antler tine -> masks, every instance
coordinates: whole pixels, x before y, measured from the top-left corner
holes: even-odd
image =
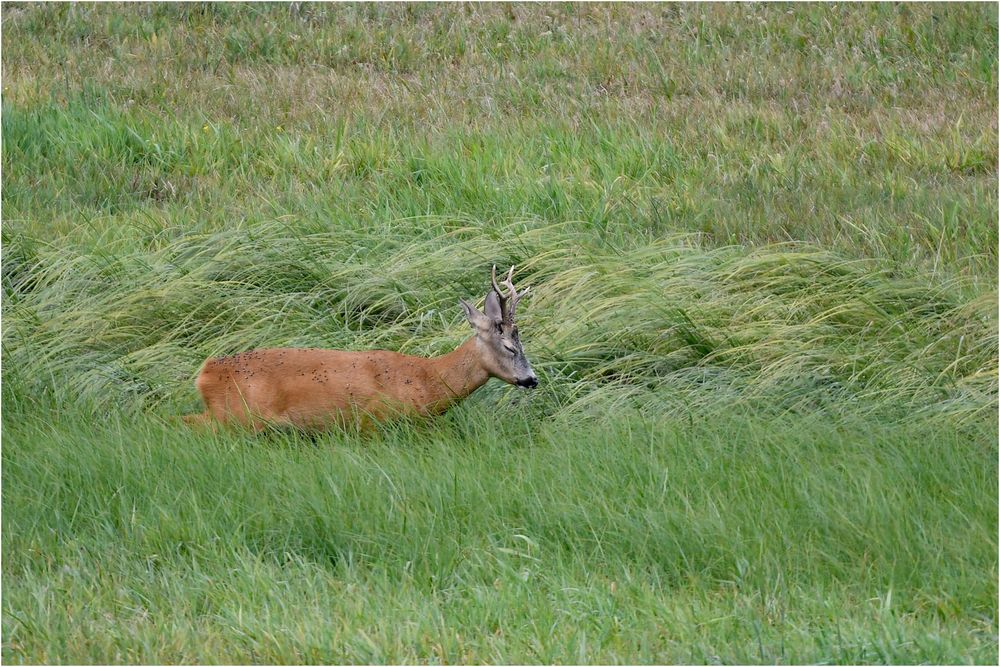
[[[510,290],[510,296],[512,297],[516,294],[516,290],[512,282],[512,278],[513,272],[515,267],[513,265],[508,272],[507,276],[502,284]]]
[[[510,289],[510,299],[506,316],[506,321],[513,324],[514,320],[516,306],[519,301],[528,291],[530,287],[526,288],[518,293],[512,281],[512,277],[515,267],[512,266],[503,284]]]
[[[491,276],[492,287],[502,299],[504,294],[501,291],[496,279],[496,267],[495,263],[492,267]]]
[[[501,290],[496,279],[496,265],[494,264],[492,268],[491,277],[492,286],[497,295],[501,309],[502,318],[503,322],[508,320],[508,306],[507,308],[508,299]]]

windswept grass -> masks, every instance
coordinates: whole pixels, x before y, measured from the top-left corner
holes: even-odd
[[[520,266],[519,281],[536,284],[531,307],[524,311],[522,325],[553,406],[575,411],[583,403],[613,407],[636,400],[678,413],[722,401],[729,410],[742,402],[763,409],[846,407],[852,412],[893,409],[899,417],[927,411],[982,417],[995,407],[997,342],[996,300],[991,293],[971,298],[957,279],[928,282],[900,275],[872,260],[850,260],[798,243],[749,250],[738,247],[709,249],[689,237],[643,239],[618,247],[564,223],[521,221],[484,233],[469,221],[423,218],[398,222],[378,232],[274,222],[145,242],[111,228],[90,240],[93,250],[85,253],[8,242],[8,300],[7,359],[13,376],[31,378],[35,391],[52,390],[63,402],[77,396],[110,408],[131,400],[140,406],[191,404],[191,378],[204,358],[264,345],[321,346],[354,349],[381,347],[427,356],[454,349],[469,333],[456,305],[458,296],[483,294],[490,261]],[[128,284],[127,294],[108,288]]]
[[[3,5],[3,661],[8,662],[684,662],[995,663],[997,659],[997,10],[991,5],[157,5]],[[448,352],[468,335],[456,299],[482,297],[491,264],[518,266],[517,281],[534,287],[519,312],[525,346],[543,385],[529,394],[493,382],[440,420],[389,424],[372,434],[200,434],[179,429],[173,417],[200,409],[191,381],[204,358],[262,345],[385,348],[423,356]]]

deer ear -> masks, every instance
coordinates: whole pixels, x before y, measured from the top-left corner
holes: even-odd
[[[491,289],[486,298],[485,303],[485,315],[496,322],[502,321],[502,310],[497,292]]]
[[[488,326],[487,317],[474,306],[460,297],[460,304],[464,311],[466,317],[470,324],[475,328],[483,328]]]

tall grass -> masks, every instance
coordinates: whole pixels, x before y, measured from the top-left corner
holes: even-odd
[[[893,407],[907,412],[929,410],[976,416],[993,409],[996,393],[997,326],[995,293],[969,297],[957,279],[926,282],[898,275],[875,260],[848,260],[812,246],[787,244],[748,251],[740,247],[706,248],[692,237],[641,239],[618,247],[566,224],[524,219],[484,233],[466,221],[426,218],[399,222],[399,231],[383,230],[371,244],[371,230],[333,230],[270,221],[211,233],[176,233],[178,237],[144,245],[116,231],[94,241],[101,250],[87,254],[9,243],[7,355],[12,374],[29,379],[39,391],[45,386],[107,406],[174,404],[192,395],[190,381],[203,358],[263,345],[322,346],[358,349],[385,347],[425,356],[451,350],[468,335],[456,298],[484,293],[490,262],[518,264],[520,281],[536,285],[531,307],[522,314],[526,339],[548,387],[548,398],[571,410],[578,401],[612,406],[638,396],[654,399],[676,412],[690,410],[692,401],[746,401],[763,400],[785,408],[848,403],[852,411]]]
[[[48,662],[117,660],[316,662],[492,661],[501,662],[909,662],[990,661],[995,650],[995,428],[984,424],[964,433],[926,421],[888,427],[865,421],[838,425],[813,417],[677,419],[627,412],[602,420],[520,418],[518,411],[463,407],[438,423],[389,426],[371,441],[332,432],[313,442],[297,435],[196,437],[148,420],[107,416],[96,423],[86,412],[20,413],[4,421],[4,561],[8,569],[4,616],[7,656]]]
[[[997,658],[997,14],[994,6],[299,5],[19,5],[3,7],[3,660],[11,662],[995,662]],[[482,297],[491,264],[518,266],[517,281],[534,287],[519,312],[525,347],[543,383],[529,394],[492,382],[441,420],[387,424],[372,434],[199,434],[180,429],[172,417],[200,409],[191,381],[204,358],[260,346],[315,346],[435,355],[454,349],[469,333],[456,300]]]

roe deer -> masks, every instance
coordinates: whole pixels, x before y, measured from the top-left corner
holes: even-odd
[[[529,288],[517,292],[512,282],[513,266],[503,284],[510,292],[502,294],[494,265],[491,277],[492,287],[485,300],[485,314],[461,298],[459,301],[475,334],[451,353],[432,358],[416,357],[389,351],[347,351],[293,348],[258,349],[226,357],[207,359],[194,382],[206,405],[205,413],[184,417],[190,423],[238,423],[259,430],[267,424],[287,424],[308,429],[352,423],[363,425],[395,415],[438,415],[476,390],[492,376],[521,387],[534,388],[539,383],[524,353],[514,319],[516,306]]]

